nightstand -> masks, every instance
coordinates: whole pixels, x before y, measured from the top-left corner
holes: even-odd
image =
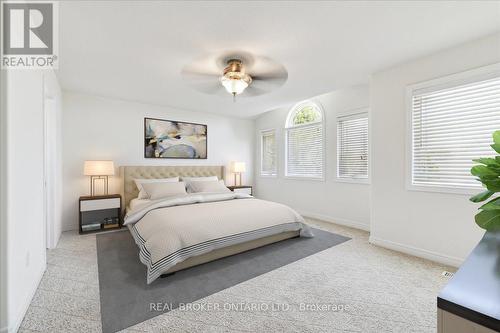
[[[118,193],[113,195],[91,196],[83,196],[79,198],[79,228],[80,234],[117,229],[121,228],[121,197]]]
[[[246,194],[253,195],[253,190],[252,186],[248,185],[242,185],[238,186],[227,186],[227,188],[236,193],[241,193]]]

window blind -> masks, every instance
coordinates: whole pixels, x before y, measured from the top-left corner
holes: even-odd
[[[472,160],[481,157],[493,156],[493,151],[490,147],[492,133],[500,128],[500,74],[495,76],[484,79],[478,79],[438,89],[425,89],[417,90],[412,93],[411,107],[412,115],[412,184],[440,187],[477,188],[481,185],[469,172],[473,164]]]
[[[323,157],[323,144],[324,144],[322,123],[315,123],[289,128],[286,131],[287,135],[286,176],[295,177],[317,178],[322,179],[324,174]]]
[[[265,131],[261,133],[261,175],[273,176],[277,174],[277,165],[276,142],[276,135],[274,129],[269,131]]]
[[[343,117],[339,117],[337,123],[337,133],[338,137],[337,144],[337,177],[345,179],[368,179],[368,115],[364,113]]]

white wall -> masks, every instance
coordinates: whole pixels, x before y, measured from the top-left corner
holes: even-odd
[[[456,47],[373,75],[370,87],[371,96],[372,162],[372,184],[371,189],[372,207],[370,240],[377,244],[452,265],[459,265],[477,243],[484,232],[475,223],[473,217],[479,205],[470,203],[465,195],[419,192],[406,190],[405,158],[407,134],[406,127],[407,123],[405,106],[406,90],[408,85],[495,63],[500,61],[500,34],[492,36]]]
[[[369,90],[367,86],[358,86],[325,94],[311,99],[319,104],[324,108],[326,123],[326,166],[325,181],[288,179],[284,178],[285,156],[285,136],[284,127],[289,110],[292,106],[271,111],[259,116],[256,120],[256,127],[255,140],[256,144],[255,171],[256,195],[261,198],[284,203],[289,205],[304,215],[368,230],[370,225],[369,206],[369,185],[340,182],[335,179],[336,172],[337,140],[336,118],[341,115],[360,108],[368,107],[369,101]],[[278,178],[260,177],[260,130],[276,128],[278,155]]]
[[[247,163],[247,171],[243,176],[243,183],[252,184],[252,178],[254,121],[206,113],[186,111],[172,108],[124,101],[70,92],[63,92],[63,175],[64,189],[63,210],[64,230],[72,230],[78,228],[78,196],[89,194],[89,179],[83,175],[83,164],[85,160],[100,159],[113,160],[116,167],[124,165],[226,165],[226,182],[232,185],[233,178],[229,169],[230,161],[242,161]],[[208,160],[187,160],[145,159],[143,150],[144,134],[144,117],[148,117],[208,124]],[[110,178],[110,193],[118,190],[119,177]]]
[[[55,248],[62,232],[62,144],[63,140],[62,135],[62,92],[56,76],[51,71],[50,75],[44,75],[44,98],[51,101],[44,106],[49,106],[45,112],[46,119],[48,148],[47,156],[50,161],[47,165],[48,168],[46,176],[48,181],[47,188],[47,207],[48,211],[47,216],[49,223],[47,234],[47,248]]]
[[[57,81],[52,71],[15,70],[5,73],[4,100],[2,122],[5,120],[3,142],[3,158],[5,182],[2,182],[2,189],[5,195],[3,207],[6,221],[2,231],[6,234],[6,247],[2,253],[1,261],[6,267],[6,281],[2,282],[2,305],[6,310],[6,318],[3,329],[14,332],[20,324],[46,267],[46,229],[44,223],[44,107],[44,76],[47,82]]]
[[[0,70],[0,332],[7,332],[9,324],[7,307],[8,305],[8,295],[7,274],[8,270],[7,251],[7,216],[7,197],[8,195],[7,188],[7,108],[6,101],[7,93],[6,89],[7,77],[5,70]]]

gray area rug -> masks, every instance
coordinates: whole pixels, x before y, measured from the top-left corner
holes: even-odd
[[[313,229],[315,238],[296,238],[285,240],[259,248],[194,267],[178,272],[165,278],[159,278],[150,285],[146,285],[146,267],[139,260],[138,249],[131,235],[128,231],[100,234],[96,235],[101,309],[102,329],[104,333],[115,332],[152,318],[164,312],[151,310],[151,303],[163,303],[162,309],[166,312],[177,307],[181,304],[190,303],[270,271],[344,242],[350,239],[346,237],[317,229]]]

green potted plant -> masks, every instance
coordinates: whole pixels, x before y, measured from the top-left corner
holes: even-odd
[[[498,194],[500,191],[500,130],[498,130],[493,133],[493,143],[491,146],[498,155],[494,157],[482,158],[473,161],[479,165],[472,166],[471,174],[477,177],[486,189],[486,190],[470,198],[471,202],[482,202],[491,199],[480,207],[479,208],[480,212],[475,215],[475,220],[478,226],[488,231],[500,230],[500,197]]]

